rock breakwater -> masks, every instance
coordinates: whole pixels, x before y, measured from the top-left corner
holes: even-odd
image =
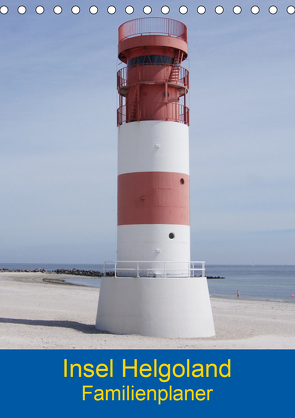
[[[20,272],[31,273],[44,273],[51,274],[49,273],[62,274],[75,275],[79,276],[96,277],[102,277],[103,273],[98,271],[90,270],[83,270],[72,268],[74,269],[58,269],[51,271],[47,271],[46,269],[40,268],[30,270],[28,269],[12,269],[0,268],[0,272],[15,272],[22,273]],[[115,272],[106,272],[107,277],[108,276],[113,276]]]

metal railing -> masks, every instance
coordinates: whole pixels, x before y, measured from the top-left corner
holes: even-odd
[[[131,71],[135,66],[130,68],[126,67],[119,70],[117,74],[117,87],[119,91],[123,87],[125,87],[137,83],[147,83],[152,82],[163,83],[167,82],[169,84],[178,85],[184,87],[188,90],[189,88],[189,71],[183,67],[179,65],[170,66],[168,65],[151,63],[153,64],[147,64],[137,65],[137,70],[134,74],[134,76],[131,75]],[[173,72],[176,73],[176,77],[173,76]]]
[[[189,108],[183,105],[176,102],[167,103],[161,103],[139,102],[134,110],[133,104],[120,106],[117,110],[117,124],[118,126],[122,124],[136,121],[149,120],[156,120],[173,121],[183,123],[189,126]]]
[[[176,262],[166,261],[105,261],[103,270],[104,276],[125,277],[159,277],[163,278],[176,277],[196,277],[195,271],[201,273],[201,277],[205,277],[205,261]],[[195,267],[196,263],[201,267]]]
[[[146,35],[152,34],[157,36],[157,34],[175,37],[179,38],[186,42],[187,42],[187,27],[181,22],[171,19],[159,17],[149,17],[147,18],[141,18],[128,21],[124,23],[119,27],[118,34],[119,43],[124,40],[135,36]]]

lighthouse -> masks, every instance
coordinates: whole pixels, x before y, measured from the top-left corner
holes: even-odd
[[[131,333],[170,338],[209,337],[215,334],[207,282],[204,272],[204,263],[198,268],[190,259],[189,148],[189,110],[187,104],[187,97],[189,89],[189,72],[182,64],[188,56],[187,27],[181,22],[165,18],[142,18],[126,22],[119,27],[118,58],[126,65],[117,72],[117,86],[119,98],[119,106],[117,110],[118,140],[118,190],[117,261],[105,263],[105,275],[102,279],[97,313],[96,328],[122,334]],[[113,271],[112,275],[106,275],[106,271]]]

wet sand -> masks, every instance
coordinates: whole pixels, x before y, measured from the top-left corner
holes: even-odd
[[[273,349],[279,348],[295,349],[295,301],[289,303],[277,302],[211,298],[216,336],[209,338],[169,339],[148,337],[136,335],[118,335],[97,331],[94,326],[100,289],[81,286],[62,284],[62,279],[71,277],[50,273],[12,273],[0,272],[0,349],[7,349],[153,349]]]

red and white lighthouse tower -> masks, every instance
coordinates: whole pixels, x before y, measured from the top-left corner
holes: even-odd
[[[187,28],[182,22],[164,18],[144,18],[126,22],[119,27],[118,57],[126,66],[118,71],[117,82],[119,97],[119,106],[117,115],[118,129],[118,212],[117,260],[115,264],[115,277],[106,277],[102,279],[96,327],[118,333],[136,333],[146,335],[169,337],[194,337],[215,335],[206,277],[192,277],[192,265],[190,259],[189,164],[189,110],[187,106],[187,95],[189,87],[189,73],[181,64],[188,56],[187,41]]]

